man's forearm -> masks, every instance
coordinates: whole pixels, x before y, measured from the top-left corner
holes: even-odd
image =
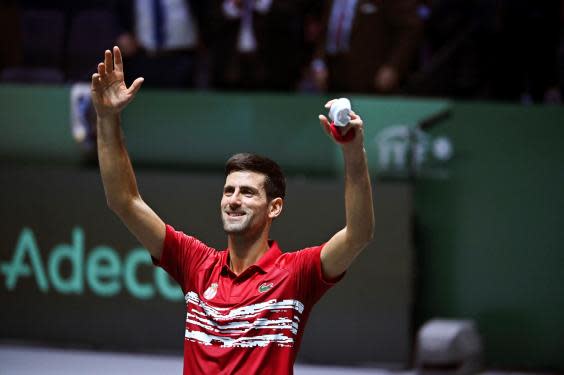
[[[358,145],[343,145],[343,152],[345,163],[345,199],[346,221],[346,232],[348,241],[352,247],[357,247],[362,248],[370,241],[373,235],[374,225],[374,216],[372,198],[372,192],[366,155],[364,148]]]
[[[117,212],[121,211],[131,203],[134,198],[139,196],[135,177],[131,163],[126,149],[120,124],[121,120],[119,114],[102,117],[98,117],[97,122],[97,132],[98,154],[101,175],[108,205],[113,210]]]

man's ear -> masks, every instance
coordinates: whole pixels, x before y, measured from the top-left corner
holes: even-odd
[[[281,213],[283,208],[283,199],[279,197],[272,199],[269,204],[269,208],[268,217],[272,219],[274,219],[278,217]]]

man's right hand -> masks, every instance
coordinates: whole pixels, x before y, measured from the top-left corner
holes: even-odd
[[[104,117],[118,114],[131,102],[143,83],[144,78],[137,78],[128,89],[124,83],[123,63],[121,53],[118,47],[113,47],[113,56],[110,50],[105,50],[104,62],[98,63],[98,72],[92,75],[92,81],[91,90],[92,100],[98,117]]]

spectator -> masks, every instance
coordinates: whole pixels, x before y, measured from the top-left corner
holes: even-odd
[[[199,52],[203,51],[205,33],[201,27],[206,25],[207,9],[207,2],[194,0],[116,0],[118,20],[121,31],[117,39],[117,44],[129,61],[128,78],[144,75],[146,85],[170,88],[193,87],[200,57]]]
[[[495,48],[494,40],[496,20],[496,4],[490,0],[436,0],[429,2],[429,16],[426,22],[425,29],[424,57],[422,58],[420,71],[409,83],[409,92],[421,95],[429,95],[446,96],[462,98],[482,98],[488,96],[488,86],[492,74],[491,70]]]
[[[304,46],[304,27],[306,0],[290,0],[282,2],[271,0],[215,0],[214,13],[214,35],[212,48],[212,76],[214,87],[221,89],[234,89],[257,90],[261,89],[292,90],[296,87],[303,61]]]
[[[319,90],[360,92],[365,93],[391,93],[397,91],[402,80],[406,75],[418,46],[422,28],[422,24],[417,13],[417,2],[413,0],[332,0],[327,3],[323,16],[325,30],[316,51],[315,58],[311,67],[315,84]]]

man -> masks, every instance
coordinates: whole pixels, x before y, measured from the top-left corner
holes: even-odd
[[[304,34],[303,27],[307,2],[302,0],[275,1],[269,0],[214,0],[211,27],[214,36],[210,37],[211,75],[213,86],[218,89],[243,90],[294,90],[299,76],[302,63],[303,38]]]
[[[418,0],[332,0],[326,2],[322,21],[324,28],[323,35],[318,44],[311,67],[313,79],[318,90],[336,92],[378,93],[387,94],[397,92],[403,79],[406,75],[417,50],[422,31],[422,23],[417,13]]]
[[[117,37],[117,44],[127,59],[129,65],[128,72],[131,77],[136,77],[138,72],[143,72],[148,84],[155,87],[176,88],[194,87],[197,79],[199,61],[203,57],[206,41],[206,27],[209,7],[206,1],[182,0],[116,0],[114,6],[120,31]],[[167,70],[167,74],[162,74],[163,70]]]
[[[97,115],[99,164],[108,205],[151,254],[155,262],[169,272],[182,286],[187,306],[184,354],[184,374],[291,374],[307,318],[313,305],[330,286],[340,278],[373,235],[373,219],[371,188],[363,142],[363,122],[354,112],[345,132],[354,132],[352,140],[342,145],[345,162],[345,190],[346,226],[324,244],[291,253],[282,254],[275,242],[268,241],[271,223],[282,213],[285,191],[285,181],[279,167],[273,161],[256,155],[240,154],[233,156],[227,163],[225,184],[220,208],[224,229],[228,237],[227,251],[216,251],[195,238],[176,231],[164,222],[142,199],[138,191],[134,174],[123,140],[120,125],[120,113],[140,89],[143,79],[138,77],[128,89],[124,83],[122,58],[118,46],[105,52],[104,62],[98,64],[98,72],[92,76],[92,96]],[[319,115],[320,122],[330,135],[330,124],[325,116]]]

